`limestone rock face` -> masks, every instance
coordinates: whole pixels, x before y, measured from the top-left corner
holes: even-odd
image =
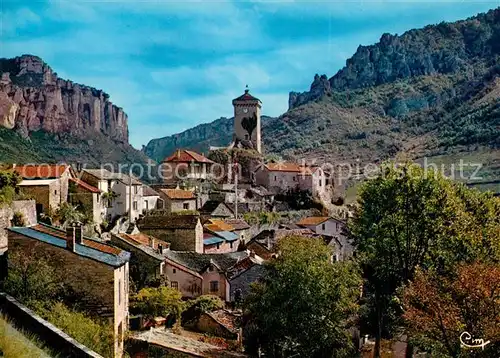
[[[24,55],[11,59],[0,59],[0,73],[2,74],[0,82],[0,125],[9,128],[14,128],[23,135],[27,135],[31,132],[41,130],[51,133],[68,133],[79,137],[93,132],[101,132],[116,142],[128,143],[128,133],[127,116],[122,109],[112,104],[109,100],[109,95],[100,90],[59,78],[55,72],[37,56]]]
[[[421,76],[447,75],[461,73],[469,80],[479,70],[477,60],[488,60],[494,63],[500,54],[500,8],[488,12],[469,19],[452,23],[442,23],[412,30],[400,35],[383,34],[378,43],[368,46],[359,46],[355,54],[346,61],[346,66],[329,79],[327,85],[323,76],[316,75],[309,91],[302,93],[291,92],[289,96],[289,110],[306,103],[311,102],[332,91],[339,92],[373,87],[406,79]]]

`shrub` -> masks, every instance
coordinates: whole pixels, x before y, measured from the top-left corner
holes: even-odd
[[[210,295],[202,295],[195,299],[187,302],[187,309],[183,312],[182,317],[183,322],[190,323],[196,322],[203,312],[211,312],[220,309],[224,307],[224,303],[218,296]]]
[[[140,290],[139,293],[132,298],[132,307],[135,312],[143,314],[149,317],[158,317],[156,316],[166,317],[172,314],[177,318],[179,318],[184,308],[184,304],[182,300],[182,295],[178,290],[168,287],[161,286],[156,288],[145,288]]]
[[[23,213],[19,212],[15,212],[13,216],[12,222],[12,226],[20,227],[22,226],[26,226],[26,223],[25,218]]]

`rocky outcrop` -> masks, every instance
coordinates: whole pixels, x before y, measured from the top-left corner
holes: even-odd
[[[117,142],[128,143],[128,133],[127,116],[121,108],[114,105],[109,101],[109,95],[100,90],[59,78],[51,68],[38,57],[30,55],[25,55],[11,59],[0,59],[0,126],[16,129],[17,132],[26,137],[32,132],[41,130],[53,134],[66,133],[81,137],[90,133],[100,132]]]
[[[290,109],[315,100],[331,91],[344,91],[372,87],[412,77],[443,74],[464,73],[464,77],[469,78],[475,76],[478,69],[484,62],[493,61],[500,53],[500,8],[499,8],[466,20],[450,23],[442,23],[415,30],[411,30],[400,36],[388,34],[383,34],[379,43],[369,46],[359,46],[355,54],[346,62],[346,66],[329,79],[329,86],[325,84],[324,78],[316,75],[310,91],[298,94],[294,92],[290,92],[289,103]]]

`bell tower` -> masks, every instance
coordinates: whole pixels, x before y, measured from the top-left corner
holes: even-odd
[[[234,127],[233,142],[237,145],[241,144],[244,147],[253,149],[261,153],[261,114],[262,102],[257,98],[251,95],[247,84],[244,94],[232,100],[232,102],[234,109]]]

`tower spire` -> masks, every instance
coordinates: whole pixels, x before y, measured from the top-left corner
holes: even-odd
[[[245,94],[247,94],[249,91],[248,84],[246,84],[245,90]]]

